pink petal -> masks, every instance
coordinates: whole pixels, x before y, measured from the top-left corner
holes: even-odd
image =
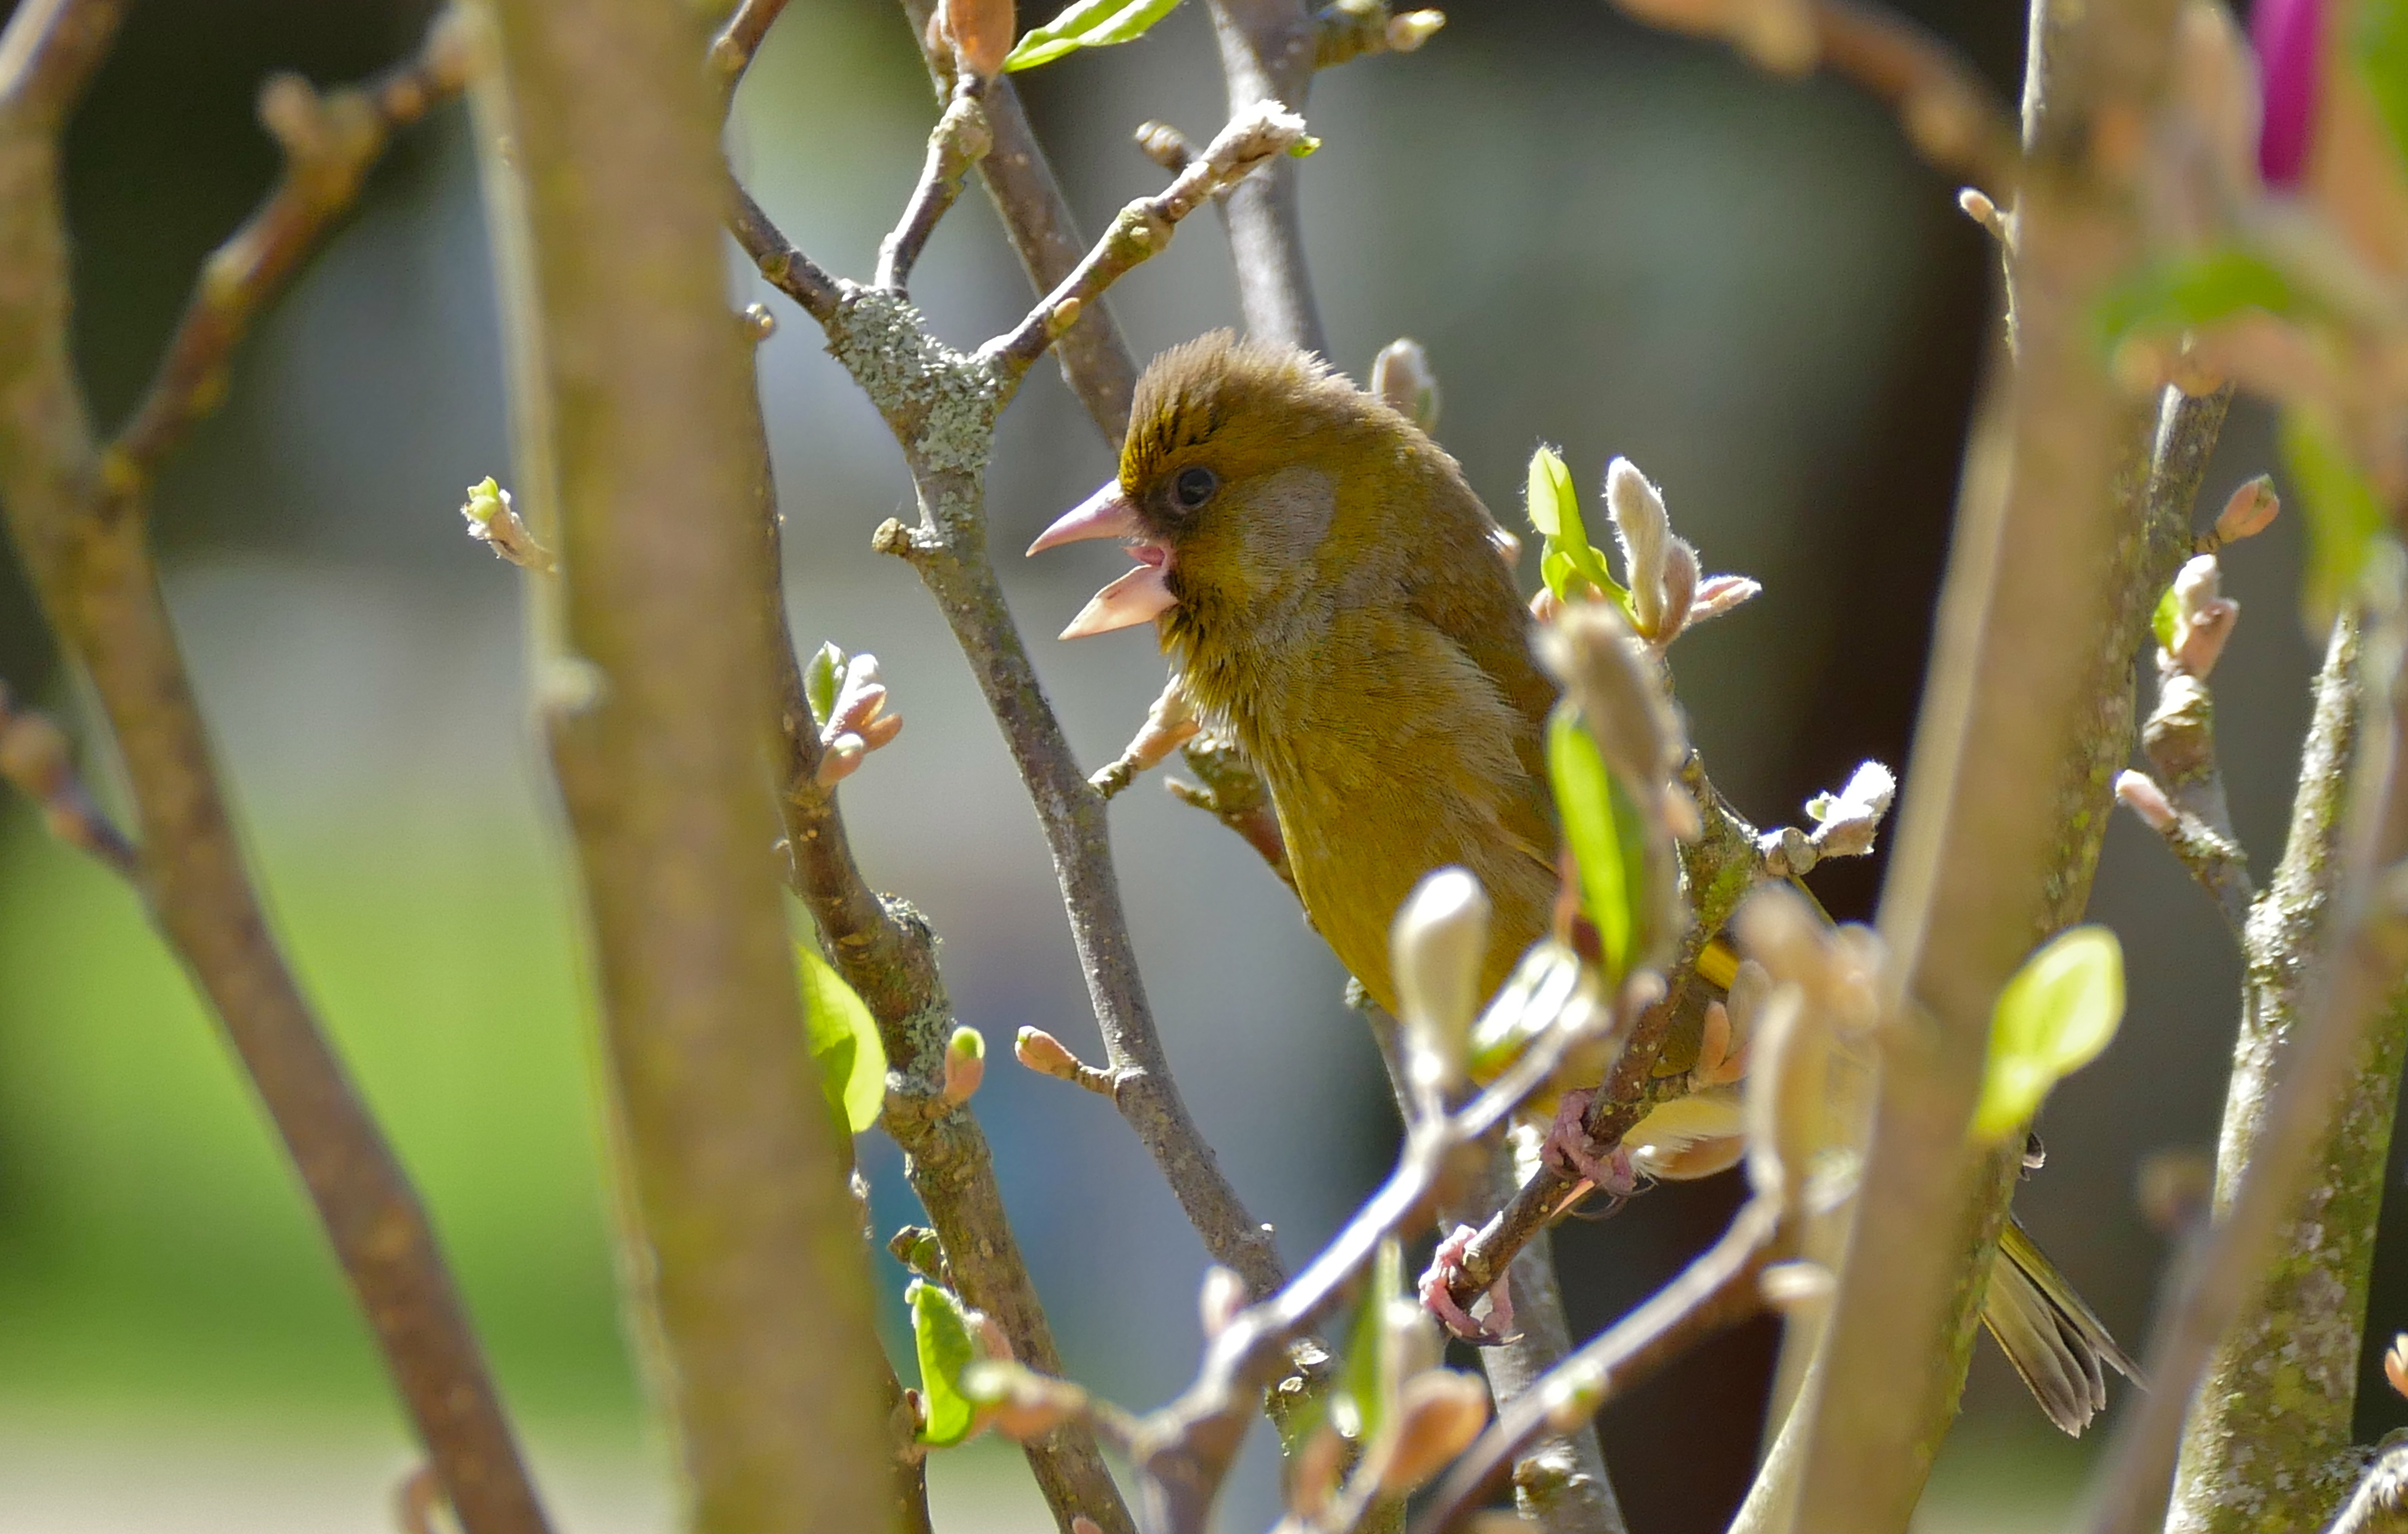
[[[2258,0],[2251,17],[2251,38],[2259,59],[2264,89],[2258,155],[2261,175],[2270,187],[2288,187],[2298,183],[2311,145],[2320,79],[2324,0]]]

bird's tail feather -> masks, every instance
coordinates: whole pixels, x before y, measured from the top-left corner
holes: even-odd
[[[2105,1371],[2109,1367],[2139,1384],[2140,1369],[2039,1246],[2011,1215],[2002,1234],[1984,1304],[1983,1321],[2043,1411],[2061,1430],[2077,1438],[2105,1403]]]

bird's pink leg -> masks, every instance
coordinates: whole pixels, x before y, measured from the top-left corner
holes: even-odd
[[[1419,1279],[1416,1290],[1424,1306],[1455,1336],[1481,1345],[1496,1345],[1510,1336],[1513,1313],[1507,1277],[1500,1275],[1485,1293],[1490,1308],[1485,1324],[1474,1318],[1452,1295],[1453,1284],[1460,1276],[1462,1260],[1476,1234],[1474,1227],[1460,1224],[1435,1250],[1430,1267]]]
[[[1542,1162],[1565,1176],[1588,1183],[1615,1198],[1627,1197],[1638,1186],[1639,1179],[1625,1150],[1619,1146],[1602,1159],[1592,1153],[1584,1123],[1586,1110],[1596,1095],[1595,1089],[1580,1089],[1564,1093],[1541,1153]]]

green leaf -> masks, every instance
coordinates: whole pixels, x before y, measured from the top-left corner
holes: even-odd
[[[1397,1238],[1391,1237],[1380,1243],[1359,1303],[1331,1416],[1341,1434],[1362,1446],[1373,1441],[1401,1382],[1391,1378],[1384,1313],[1391,1301],[1403,1293],[1401,1249]]]
[[[2173,587],[2170,584],[2157,603],[2151,618],[2151,629],[2160,647],[2170,651],[2173,648],[2175,628],[2178,621],[2178,601]]]
[[[1078,0],[1052,20],[1024,35],[1003,62],[1004,71],[1014,72],[1040,65],[1081,49],[1114,45],[1134,40],[1176,8],[1180,0]]]
[[[2285,273],[2263,257],[2233,246],[2147,265],[2111,288],[2094,313],[2102,350],[2108,350],[2135,332],[2178,330],[2201,325],[2254,307],[2278,315],[2298,314],[2307,307]]]
[[[850,1134],[860,1134],[877,1122],[883,1104],[887,1063],[874,1021],[865,1003],[822,955],[805,944],[796,947],[806,1016],[809,1052],[820,1068],[822,1087],[834,1112]]]
[[[2350,40],[2349,54],[2399,154],[2408,158],[2408,0],[2358,0],[2356,30]]]
[[[1571,710],[1559,707],[1549,718],[1547,743],[1549,771],[1566,837],[1577,867],[1583,909],[1598,932],[1608,985],[1619,985],[1640,937],[1643,917],[1645,859],[1642,824],[1637,809],[1608,767],[1597,743]]]
[[[2381,503],[2345,448],[2308,411],[2294,407],[2284,411],[2278,427],[2281,452],[2305,516],[2309,546],[2302,603],[2313,618],[2328,619],[2360,577],[2375,539],[2383,534],[2386,522]]]
[[[958,1443],[969,1436],[976,1407],[964,1388],[963,1372],[978,1355],[966,1309],[951,1291],[917,1278],[906,1288],[906,1303],[910,1307],[925,1419],[917,1441],[939,1448]]]
[[[805,685],[807,699],[817,722],[824,726],[833,713],[837,695],[849,657],[834,641],[824,641],[805,666]]]
[[[1978,1139],[1994,1144],[2022,1131],[2056,1082],[2096,1057],[2114,1038],[2125,1007],[2124,968],[2119,941],[2108,928],[2091,924],[2068,929],[2035,952],[2002,988],[1994,1011],[1988,1054],[1971,1133]]]

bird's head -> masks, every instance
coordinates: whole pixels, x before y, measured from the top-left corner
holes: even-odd
[[[1132,626],[1180,608],[1186,623],[1205,626],[1259,621],[1328,589],[1351,545],[1383,541],[1373,523],[1415,479],[1416,459],[1440,455],[1412,423],[1307,353],[1220,331],[1173,349],[1155,359],[1139,381],[1117,477],[1048,528],[1028,550],[1031,554],[1082,538],[1124,538],[1139,566],[1099,591],[1062,634],[1066,639]]]

